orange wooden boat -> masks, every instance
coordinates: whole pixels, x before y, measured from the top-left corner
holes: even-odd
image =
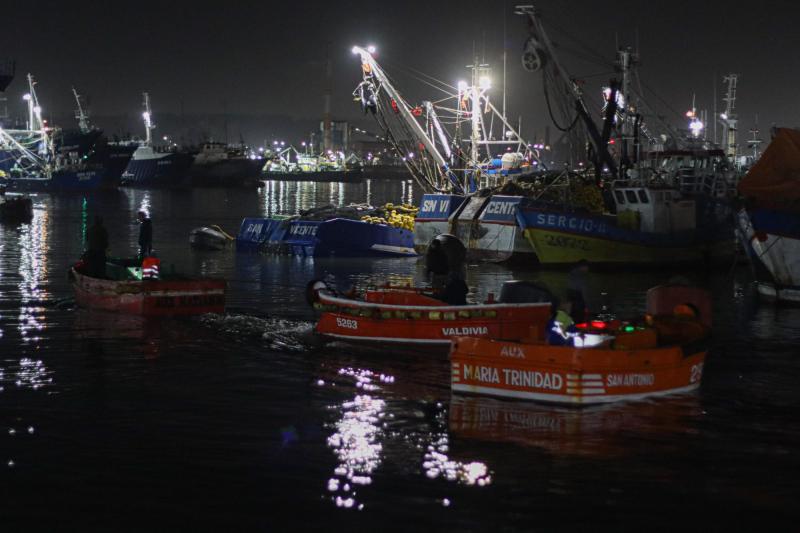
[[[136,262],[126,261],[118,265],[110,260],[107,264],[108,277],[100,278],[89,276],[85,270],[85,265],[81,262],[72,267],[69,272],[77,304],[84,308],[147,316],[182,316],[224,312],[225,303],[226,281],[217,279],[195,279],[173,274],[162,275],[159,279],[141,279],[142,268],[130,266]]]
[[[367,290],[361,298],[349,297],[338,295],[322,282],[312,282],[309,287],[309,300],[321,314],[315,331],[328,339],[362,343],[386,343],[447,348],[454,337],[467,335],[480,338],[520,340],[530,335],[531,329],[542,334],[551,313],[551,297],[545,289],[526,282],[506,282],[513,287],[503,293],[515,294],[514,301],[503,301],[503,294],[499,302],[451,306],[437,299],[433,290],[407,287],[389,287]],[[520,303],[521,295],[531,301]]]
[[[451,384],[453,392],[482,394],[502,397],[577,405],[604,403],[691,391],[700,385],[710,329],[710,310],[709,295],[706,291],[680,286],[662,286],[648,291],[648,315],[640,327],[627,323],[611,324],[596,321],[586,325],[577,336],[585,346],[597,341],[595,347],[552,346],[545,343],[537,331],[521,342],[463,336],[453,339],[451,350],[452,373]]]

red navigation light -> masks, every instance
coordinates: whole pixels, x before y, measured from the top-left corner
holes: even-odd
[[[591,327],[594,329],[606,329],[607,325],[604,321],[591,321]]]

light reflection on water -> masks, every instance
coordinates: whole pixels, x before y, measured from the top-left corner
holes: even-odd
[[[384,448],[387,443],[401,443],[417,451],[421,456],[421,467],[427,478],[455,482],[466,485],[483,487],[492,483],[492,476],[487,465],[480,461],[459,461],[451,458],[446,411],[441,403],[437,404],[437,410],[432,431],[412,434],[392,431],[388,428],[397,415],[390,412],[386,399],[381,397],[385,387],[395,383],[395,377],[365,369],[348,367],[339,369],[338,376],[353,379],[357,390],[355,396],[339,404],[328,407],[338,413],[339,417],[330,427],[334,430],[327,440],[328,447],[332,449],[339,461],[327,483],[327,489],[334,504],[340,508],[362,510],[365,505],[363,496],[359,496],[359,491],[373,483],[375,474],[385,460]],[[445,507],[451,504],[447,497],[440,500]],[[319,380],[317,385],[324,386],[326,382]]]
[[[20,280],[18,286],[20,294],[20,304],[18,328],[23,339],[28,342],[38,342],[42,338],[38,335],[45,327],[45,308],[41,305],[49,296],[42,283],[49,274],[48,265],[49,233],[49,211],[36,209],[31,223],[22,227],[19,238],[19,270]]]
[[[263,216],[286,215],[293,215],[312,208],[326,205],[343,206],[352,203],[364,203],[380,205],[388,201],[396,203],[416,203],[419,198],[419,191],[410,180],[391,180],[393,181],[367,179],[359,183],[349,183],[265,181],[258,191],[259,203],[262,207],[262,213],[256,213]],[[255,216],[256,212],[249,215]]]

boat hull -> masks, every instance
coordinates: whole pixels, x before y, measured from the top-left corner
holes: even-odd
[[[669,234],[649,233],[618,227],[607,217],[585,214],[522,208],[518,215],[518,219],[539,263],[545,265],[556,265],[573,264],[582,259],[594,264],[655,266],[722,261],[732,257],[734,247],[727,224],[719,224],[708,228]]]
[[[454,338],[451,350],[451,387],[454,392],[572,405],[586,405],[631,400],[692,391],[700,385],[706,353],[705,348],[686,349],[679,346],[636,350],[618,350],[515,343],[470,337]]]
[[[121,281],[93,278],[80,273],[73,268],[70,273],[77,304],[86,308],[114,312],[147,316],[182,316],[224,312],[226,285],[224,280],[183,280]]]
[[[63,170],[55,172],[51,178],[8,178],[4,182],[10,191],[28,192],[71,193],[83,193],[97,190],[101,185],[104,171],[91,169],[75,171]]]
[[[120,181],[122,186],[165,188],[179,188],[187,185],[187,173],[193,161],[193,155],[180,152],[168,152],[166,153],[157,153],[156,157],[137,158],[135,152],[122,175]]]
[[[737,217],[738,234],[752,264],[756,278],[756,287],[759,295],[768,300],[800,304],[800,216],[792,214],[762,209],[741,210]]]
[[[317,333],[331,339],[359,343],[438,347],[443,353],[448,349],[452,338],[464,335],[490,338],[519,339],[542,336],[545,325],[551,313],[551,303],[511,304],[486,304],[451,306],[440,303],[432,305],[398,305],[366,302],[333,296],[329,294],[320,294],[318,308],[323,311],[316,327]]]
[[[214,162],[202,163],[194,162],[188,172],[192,186],[219,187],[240,187],[248,185],[255,185],[258,179],[264,163],[263,159],[237,158]]]
[[[408,256],[416,256],[413,244],[413,232],[383,224],[372,224],[367,222],[340,218],[323,221],[246,218],[242,223],[237,239],[237,250],[247,250],[315,257]]]
[[[33,204],[31,199],[27,197],[14,197],[8,195],[0,199],[0,222],[7,222],[11,223],[20,222],[29,222],[33,217]]]

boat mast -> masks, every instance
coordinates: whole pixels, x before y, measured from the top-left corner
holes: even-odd
[[[152,146],[152,131],[155,127],[152,121],[149,94],[148,92],[143,92],[143,96],[144,102],[143,101],[144,111],[142,115],[144,120],[146,133],[145,144],[147,146]]]
[[[75,117],[78,121],[80,131],[83,133],[89,132],[91,128],[89,122],[89,116],[87,111],[82,107],[81,97],[78,93],[74,86],[72,88],[72,92],[76,101],[77,108],[75,112]]]
[[[737,152],[737,126],[738,118],[735,112],[736,88],[737,88],[738,74],[732,74],[723,77],[723,81],[727,84],[727,89],[726,94],[723,100],[726,104],[725,110],[719,117],[723,128],[722,137],[724,145],[723,146],[726,156],[731,163],[735,163]]]

